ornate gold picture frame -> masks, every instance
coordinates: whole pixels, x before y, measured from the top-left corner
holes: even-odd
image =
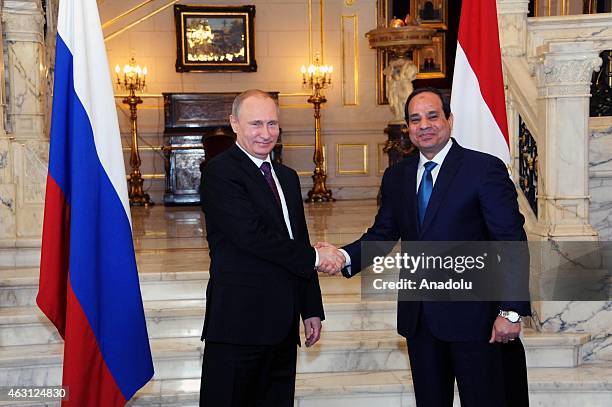
[[[439,32],[432,37],[433,43],[420,49],[414,53],[414,63],[417,65],[418,71],[416,79],[446,78],[446,52],[445,48],[446,40],[446,34],[442,32]]]
[[[255,6],[251,5],[243,6],[199,6],[175,5],[174,9],[177,38],[177,51],[176,72],[192,71],[243,72],[253,72],[257,70],[254,48],[254,26]]]
[[[444,30],[447,29],[448,21],[447,0],[411,0],[410,11],[411,16],[425,26]]]

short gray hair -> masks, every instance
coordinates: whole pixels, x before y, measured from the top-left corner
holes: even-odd
[[[270,93],[257,89],[250,89],[243,92],[236,96],[233,102],[232,106],[232,110],[231,114],[237,120],[242,103],[249,97],[257,97],[266,98],[271,100],[276,104],[277,113],[279,113],[279,107],[277,99],[273,98]]]

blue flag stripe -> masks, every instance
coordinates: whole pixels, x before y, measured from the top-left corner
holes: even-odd
[[[50,166],[51,174],[62,190],[71,208],[69,277],[74,292],[82,307],[96,338],[103,358],[126,399],[128,399],[152,377],[153,369],[136,268],[130,224],[120,198],[103,168],[96,151],[91,124],[83,106],[74,89],[71,53],[58,34],[56,52],[56,74]]]

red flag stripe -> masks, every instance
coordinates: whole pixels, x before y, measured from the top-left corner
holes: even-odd
[[[501,69],[501,57],[495,0],[464,0],[462,4],[461,18],[458,36],[458,41],[464,52],[478,80],[481,93],[493,116],[498,124],[507,144],[509,145],[508,127],[507,123],[503,77]]]
[[[42,240],[40,269],[45,272],[40,272],[39,290],[36,301],[41,310],[57,328],[60,335],[65,339],[66,317],[66,304],[69,254],[70,230],[70,209],[61,190],[53,177],[49,173],[47,180],[44,215],[44,223]]]
[[[67,318],[64,354],[63,377],[62,384],[68,388],[68,400],[62,402],[62,406],[68,407],[95,406],[120,406],[125,405],[126,401],[103,358],[94,334],[78,300],[75,296],[68,281],[67,300]]]

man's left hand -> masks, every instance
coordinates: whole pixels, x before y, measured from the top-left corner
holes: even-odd
[[[500,316],[497,316],[492,329],[492,334],[489,343],[499,342],[504,343],[515,340],[519,336],[521,329],[521,323],[519,322],[513,323],[506,319]]]
[[[320,317],[312,317],[305,320],[304,319],[305,337],[306,341],[305,342],[306,347],[309,347],[315,344],[320,338],[321,331],[322,325]]]

